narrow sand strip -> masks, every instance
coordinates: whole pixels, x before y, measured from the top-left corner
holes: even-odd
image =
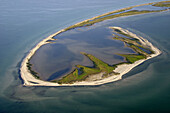
[[[147,40],[132,33],[127,30],[123,29],[119,27],[112,27],[118,29],[127,34],[135,38],[139,39],[142,43],[142,44],[150,47],[154,52],[154,54],[152,54],[146,59],[141,60],[134,62],[136,63],[130,64],[126,64],[118,65],[118,67],[113,71],[120,73],[119,75],[111,75],[110,77],[102,79],[103,80],[89,81],[76,82],[72,84],[61,84],[45,81],[34,78],[32,74],[29,71],[27,67],[27,63],[28,61],[41,46],[47,43],[46,41],[51,39],[58,34],[64,31],[62,30],[60,31],[52,35],[51,35],[39,43],[36,47],[32,49],[23,61],[21,65],[20,72],[21,70],[21,76],[24,81],[24,85],[27,86],[73,86],[90,85],[99,85],[115,81],[122,79],[122,76],[127,73],[132,69],[138,65],[142,63],[147,60],[157,56],[162,53],[161,52],[161,51],[155,47]],[[101,76],[101,74],[98,75]],[[97,76],[96,74],[95,76]]]

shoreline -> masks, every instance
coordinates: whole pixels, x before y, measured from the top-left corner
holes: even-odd
[[[113,71],[120,73],[119,75],[111,75],[110,77],[102,79],[103,80],[92,81],[88,81],[76,82],[72,84],[60,84],[52,82],[40,80],[41,79],[36,79],[30,72],[28,69],[27,64],[28,63],[30,58],[34,55],[37,50],[42,46],[51,42],[48,42],[48,40],[56,40],[58,39],[54,39],[54,37],[65,31],[69,30],[71,30],[66,28],[68,28],[77,25],[81,24],[81,23],[96,19],[97,18],[108,15],[109,14],[115,13],[123,10],[127,10],[132,8],[147,5],[151,5],[159,2],[152,2],[154,3],[149,3],[138,5],[132,6],[125,8],[120,9],[105,13],[101,15],[96,16],[92,18],[82,21],[70,26],[60,30],[57,32],[49,36],[41,41],[32,49],[29,52],[23,60],[21,64],[20,70],[21,78],[23,79],[24,83],[23,85],[26,86],[72,86],[91,85],[91,86],[104,84],[107,83],[115,81],[122,79],[122,76],[127,73],[132,69],[145,61],[152,58],[157,56],[161,54],[161,51],[157,48],[152,45],[149,41],[128,31],[128,30],[123,29],[119,27],[114,27],[118,29],[119,29],[123,32],[133,36],[134,37],[138,39],[145,45],[149,45],[152,51],[153,50],[156,53],[152,54],[150,55],[152,56],[145,58],[147,59],[139,60],[137,61],[132,64],[124,64],[118,65],[116,69]],[[74,27],[70,29],[73,29],[78,27]],[[101,75],[100,72],[99,75]],[[96,76],[98,76],[97,74]]]
[[[40,80],[41,79],[36,79],[29,71],[27,67],[27,63],[28,61],[36,51],[37,50],[43,45],[48,43],[50,42],[45,42],[55,35],[56,34],[50,35],[50,36],[39,43],[32,49],[23,61],[21,65],[20,71],[21,75],[21,76],[24,82],[24,86],[94,86],[101,85],[103,84],[113,82],[122,79],[122,76],[127,73],[132,69],[145,61],[152,58],[157,56],[161,54],[161,51],[150,43],[148,40],[134,34],[125,29],[118,27],[113,27],[120,30],[122,30],[121,31],[134,37],[141,40],[143,44],[149,46],[154,52],[154,54],[152,54],[148,57],[145,59],[139,60],[135,62],[132,64],[122,64],[118,65],[116,69],[113,71],[120,73],[119,75],[112,75],[109,77],[105,78],[101,80],[93,81],[86,81],[76,82],[72,84],[60,84],[52,82]],[[101,76],[100,72],[98,75]],[[56,35],[58,33],[57,31]]]

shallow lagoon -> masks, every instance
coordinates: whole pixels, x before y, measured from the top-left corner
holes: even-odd
[[[47,44],[40,48],[32,58],[30,62],[33,64],[33,68],[36,72],[40,73],[40,77],[45,80],[50,80],[50,76],[52,75],[54,77],[59,77],[64,74],[66,74],[70,71],[75,68],[75,65],[79,64],[87,66],[93,66],[91,61],[80,53],[81,52],[85,52],[93,55],[105,62],[111,65],[121,62],[125,59],[115,54],[117,53],[126,54],[131,53],[135,53],[134,51],[129,48],[124,47],[124,46],[123,42],[115,40],[112,39],[112,30],[108,28],[108,27],[113,24],[106,25],[106,23],[103,24],[105,25],[99,25],[95,24],[94,26],[86,28],[85,29],[79,28],[72,30],[68,31],[57,36],[55,37],[59,40],[54,41],[57,43]],[[57,72],[63,72],[61,74]],[[65,73],[63,71],[66,70]]]

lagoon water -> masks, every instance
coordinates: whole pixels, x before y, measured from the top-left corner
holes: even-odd
[[[31,48],[32,48],[41,40],[51,34],[65,27],[100,14],[122,8],[139,4],[157,1],[160,0],[144,0],[140,1],[136,0],[109,0],[105,1],[101,0],[93,0],[95,1],[88,0],[84,1],[76,0],[74,2],[69,0],[53,0],[45,1],[35,0],[37,1],[29,0],[15,0],[11,1],[7,0],[1,0],[0,9],[0,52],[0,113],[11,113],[15,112],[17,113],[24,112],[28,113],[32,112],[43,113],[49,112],[68,113],[83,113],[87,112],[100,113],[114,113],[112,112],[121,113],[135,113],[152,112],[157,113],[164,112],[170,112],[170,69],[170,43],[169,41],[170,35],[169,31],[170,27],[169,21],[170,15],[169,11],[165,12],[118,18],[114,20],[114,24],[132,31],[143,36],[149,40],[163,52],[161,55],[142,64],[134,69],[123,77],[123,79],[117,82],[103,85],[96,87],[23,87],[19,74],[19,69],[21,61]],[[112,22],[108,20],[107,23]]]
[[[100,23],[93,26],[88,27],[78,28],[62,33],[54,37],[54,38],[58,39],[56,41],[52,41],[53,43],[47,44],[41,47],[32,57],[30,61],[32,65],[32,69],[36,72],[37,72],[41,79],[46,80],[53,80],[69,73],[75,69],[75,65],[79,65],[77,64],[88,66],[93,66],[93,63],[88,58],[81,54],[80,53],[80,52],[84,52],[95,56],[110,65],[116,64],[124,61],[124,58],[120,56],[116,55],[116,53],[125,54],[135,53],[132,49],[125,47],[123,42],[116,40],[111,39],[113,38],[112,34],[113,34],[112,29],[109,29],[109,26],[115,25],[113,19],[113,22],[108,24],[105,22]]]

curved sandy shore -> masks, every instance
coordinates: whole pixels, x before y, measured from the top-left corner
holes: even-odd
[[[45,41],[52,39],[52,37],[53,37],[62,32],[63,32],[62,30],[52,35],[51,35],[47,38],[40,42],[36,47],[32,49],[23,61],[21,65],[20,71],[22,79],[24,80],[24,85],[27,86],[73,86],[90,85],[99,85],[115,81],[122,79],[122,76],[127,73],[132,69],[138,65],[142,63],[147,60],[157,56],[162,52],[157,48],[152,45],[149,41],[126,30],[119,27],[113,27],[117,29],[118,29],[127,34],[131,36],[140,40],[142,44],[150,47],[154,52],[154,54],[152,54],[146,59],[141,60],[134,62],[136,63],[130,64],[126,64],[118,65],[116,69],[113,71],[120,73],[119,75],[113,75],[107,78],[95,81],[88,81],[76,82],[72,84],[61,84],[45,81],[37,79],[30,73],[27,67],[27,63],[28,61],[36,51],[37,50],[43,45],[47,43],[49,43]],[[97,74],[94,76],[101,76],[101,74]]]

